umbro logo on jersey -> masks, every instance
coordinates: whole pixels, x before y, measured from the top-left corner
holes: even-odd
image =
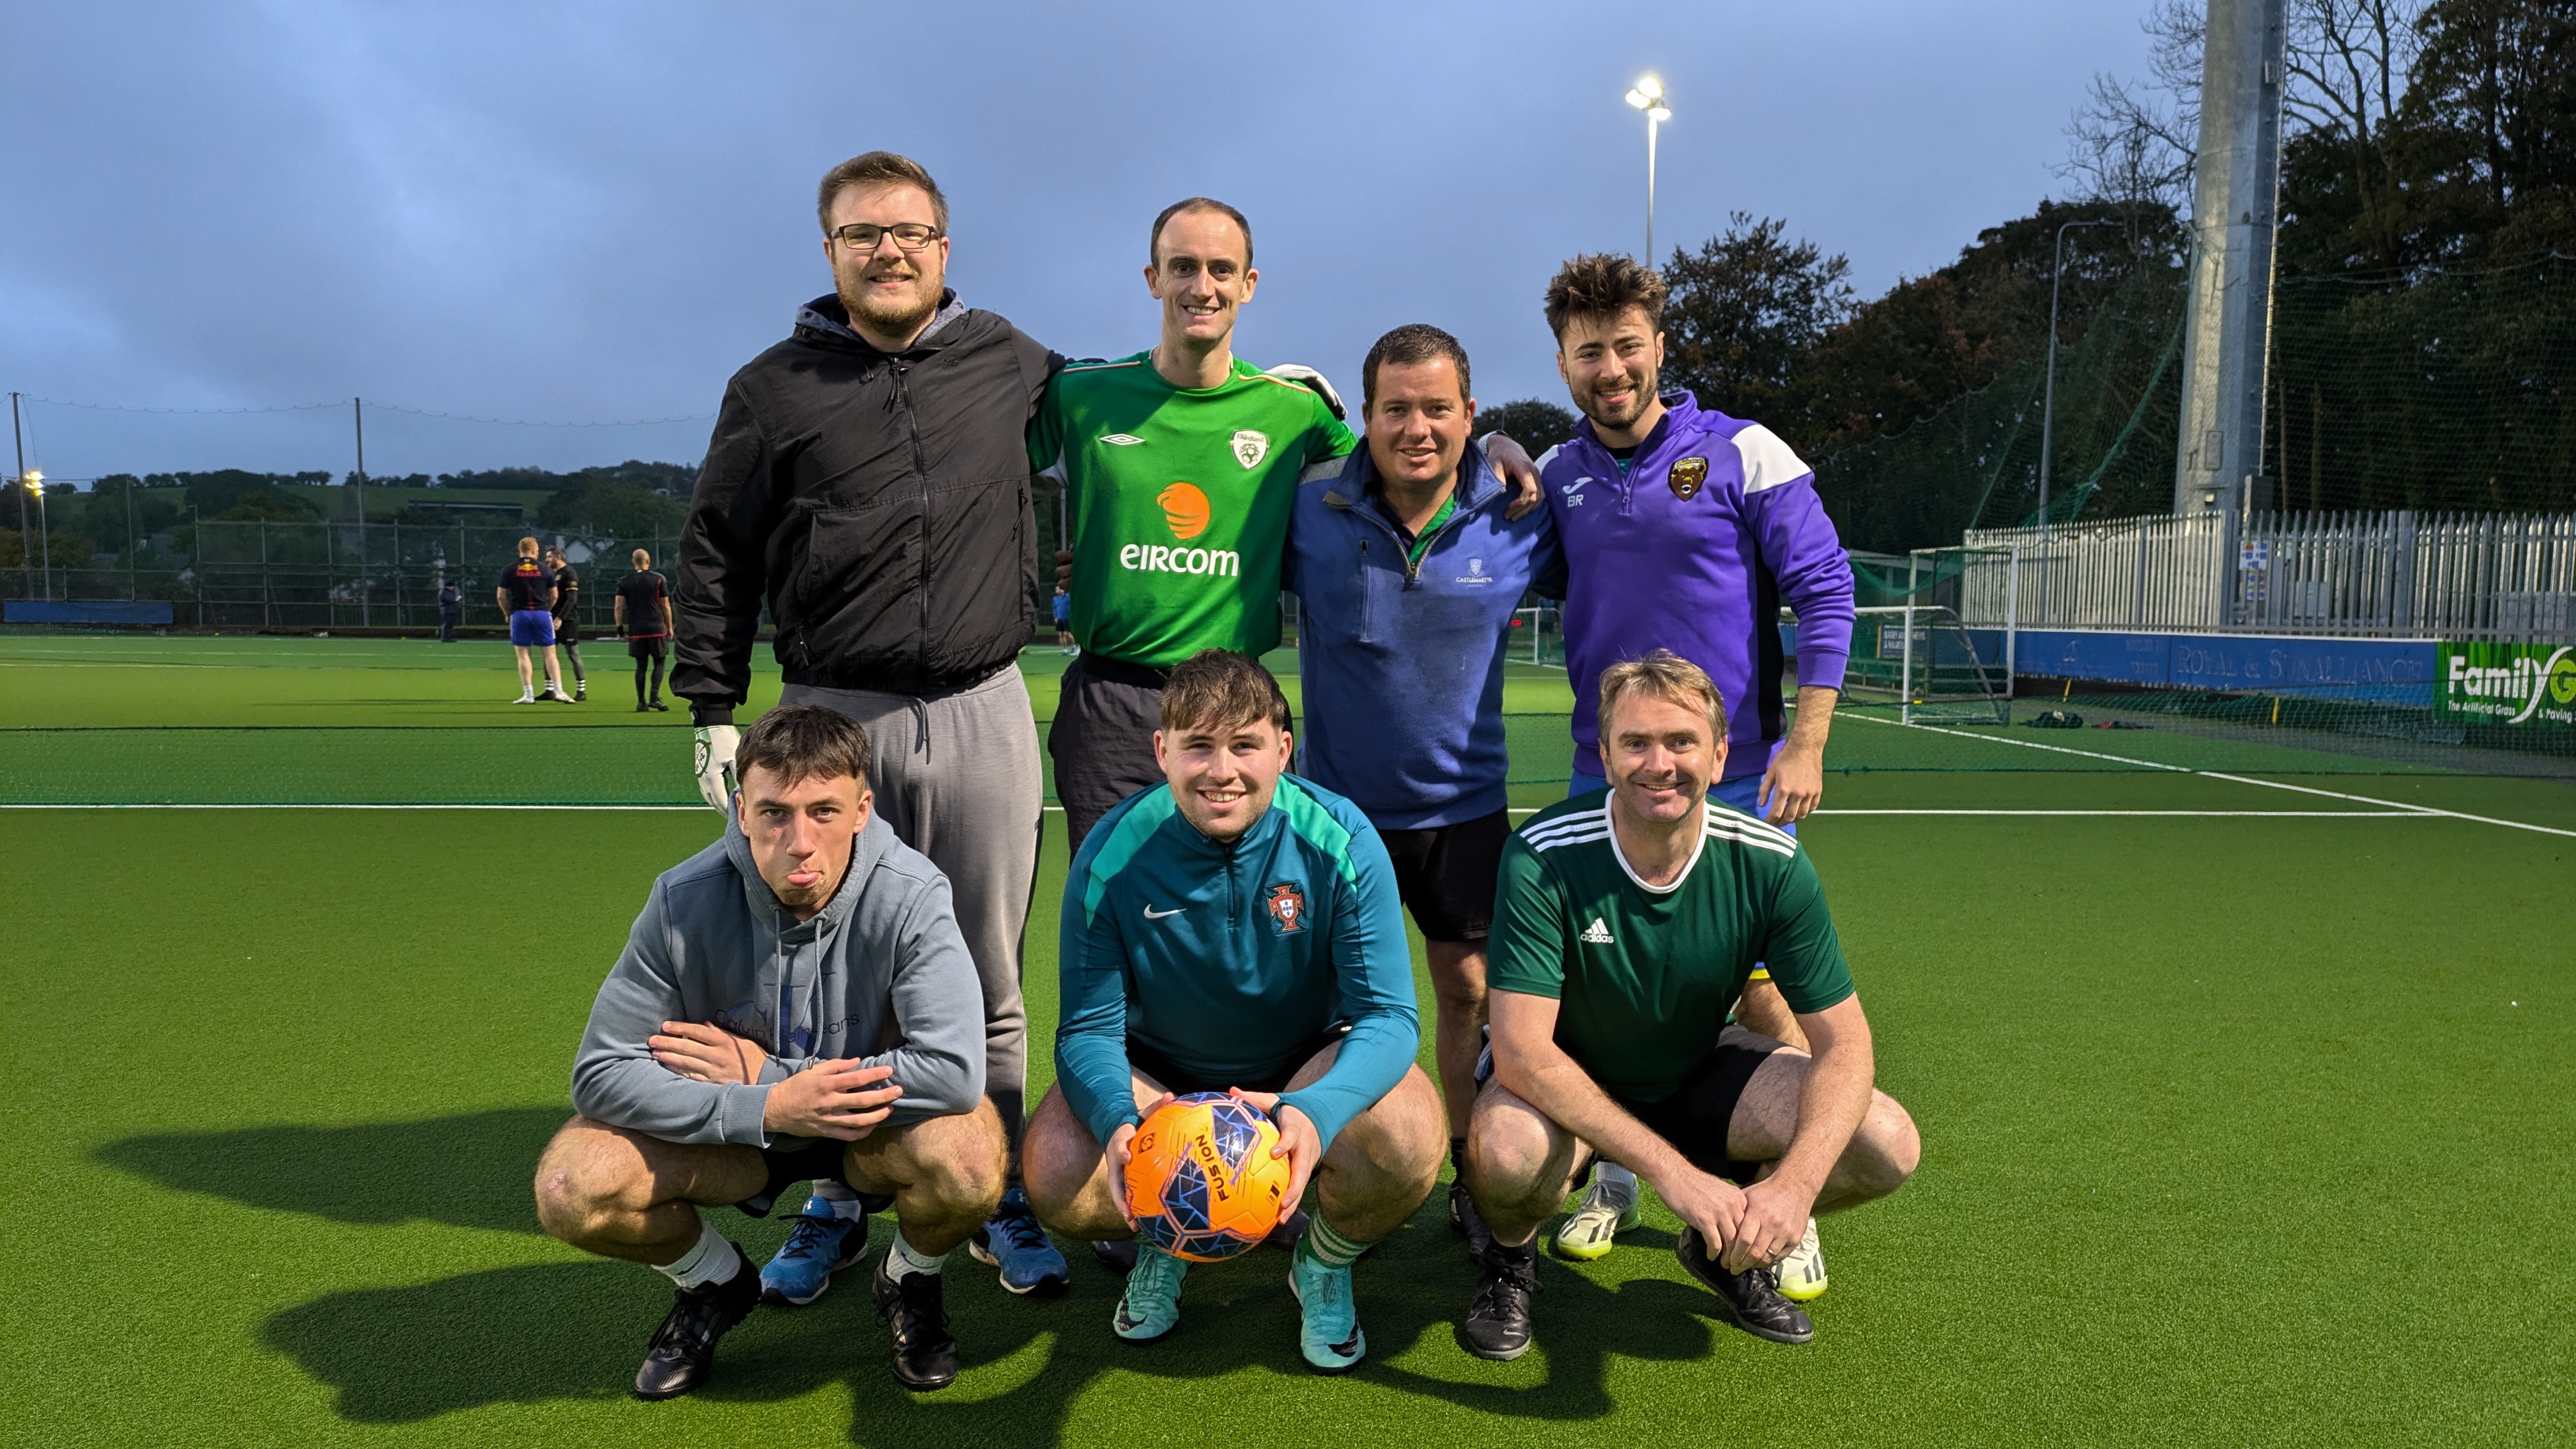
[[[1136,436],[1124,433],[1114,433],[1100,437],[1101,443],[1117,446],[1132,446],[1142,444],[1144,440]]]
[[[1270,446],[1270,439],[1262,431],[1246,429],[1235,432],[1230,441],[1231,449],[1243,467],[1248,470],[1257,467],[1266,456]]]
[[[1578,937],[1582,942],[1592,944],[1613,944],[1613,938],[1603,918],[1596,917],[1588,927]]]
[[[1157,911],[1149,905],[1144,907],[1143,914],[1147,920],[1160,920],[1183,913],[1187,908],[1176,908],[1164,911]]]

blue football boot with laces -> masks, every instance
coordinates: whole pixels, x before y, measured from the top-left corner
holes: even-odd
[[[835,1272],[857,1263],[867,1243],[866,1217],[844,1218],[832,1215],[828,1204],[818,1199],[809,1202],[775,1256],[761,1270],[762,1299],[771,1304],[803,1307],[821,1297]]]
[[[1113,1317],[1113,1331],[1124,1341],[1139,1345],[1150,1344],[1168,1335],[1177,1324],[1181,1292],[1188,1263],[1148,1243],[1138,1242],[1136,1262],[1127,1275],[1125,1287]]]
[[[975,1230],[968,1244],[971,1256],[978,1262],[998,1268],[1000,1285],[1013,1294],[1052,1298],[1064,1294],[1070,1281],[1067,1262],[1039,1224],[1023,1189],[1015,1186],[1007,1191],[987,1222]]]
[[[1301,1310],[1300,1351],[1311,1369],[1320,1374],[1341,1374],[1355,1368],[1366,1354],[1365,1338],[1356,1320],[1351,1267],[1326,1265],[1301,1246],[1294,1254],[1289,1282]]]

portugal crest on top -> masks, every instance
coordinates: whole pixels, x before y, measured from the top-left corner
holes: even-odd
[[[1668,470],[1668,483],[1676,497],[1684,501],[1692,499],[1704,486],[1709,466],[1706,457],[1690,457],[1675,461]]]
[[[1293,933],[1305,929],[1307,902],[1300,887],[1292,882],[1274,884],[1268,888],[1266,902],[1268,910],[1282,934]]]
[[[1266,456],[1270,446],[1270,441],[1266,434],[1257,430],[1246,429],[1237,431],[1231,437],[1231,449],[1243,467],[1248,470],[1257,467]]]

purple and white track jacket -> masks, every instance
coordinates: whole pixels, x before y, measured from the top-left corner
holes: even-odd
[[[1783,735],[1779,606],[1785,602],[1798,616],[1800,685],[1841,688],[1854,625],[1854,583],[1848,557],[1815,492],[1813,471],[1777,436],[1762,425],[1701,408],[1687,391],[1663,394],[1666,415],[1635,453],[1625,475],[1585,418],[1573,438],[1538,459],[1546,499],[1562,543],[1568,574],[1564,608],[1568,662],[1578,700],[1571,722],[1576,772],[1598,779],[1598,678],[1606,667],[1661,646],[1709,672],[1729,710],[1728,780],[1765,771]]]

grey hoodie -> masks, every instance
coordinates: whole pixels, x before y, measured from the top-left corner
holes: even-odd
[[[949,883],[935,865],[902,843],[880,815],[858,833],[844,883],[821,913],[802,923],[788,914],[756,871],[745,836],[729,819],[721,839],[657,879],[622,954],[595,1000],[572,1076],[573,1105],[585,1117],[673,1142],[730,1143],[793,1150],[813,1140],[767,1133],[762,1120],[770,1087],[813,1062],[849,1056],[890,1066],[903,1091],[886,1121],[894,1126],[972,1110],[984,1089],[985,1029],[980,981],[954,918]],[[653,1060],[646,1040],[667,1020],[713,1024],[756,1041],[770,1054],[758,1085],[706,1084],[682,1077]]]

